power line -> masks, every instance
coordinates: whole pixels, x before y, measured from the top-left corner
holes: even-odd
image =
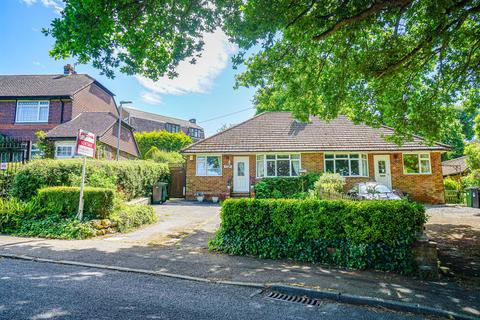
[[[209,119],[202,121],[197,122],[199,123],[203,123],[219,119],[223,118],[240,113],[248,110],[255,109],[255,107],[250,107],[241,110],[226,114]]]

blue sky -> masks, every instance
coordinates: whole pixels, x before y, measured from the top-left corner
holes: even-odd
[[[238,123],[251,117],[255,113],[252,109],[219,119],[202,123],[203,121],[252,107],[253,89],[233,89],[235,72],[231,67],[230,57],[235,51],[235,47],[228,43],[223,33],[217,32],[207,36],[204,56],[197,65],[184,64],[179,68],[180,76],[173,80],[165,79],[155,82],[139,77],[117,74],[115,79],[108,79],[89,65],[76,65],[77,72],[91,75],[116,94],[116,100],[132,100],[136,108],[143,110],[186,119],[195,118],[205,129],[207,135],[214,134],[222,124]],[[1,0],[0,5],[0,37],[1,41],[0,56],[0,74],[42,74],[63,73],[63,64],[76,62],[72,59],[55,61],[48,54],[54,40],[41,34],[41,28],[49,26],[51,20],[59,16],[58,11],[61,6],[61,0]]]

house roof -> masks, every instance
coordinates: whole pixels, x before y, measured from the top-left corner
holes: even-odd
[[[468,168],[466,162],[466,156],[461,157],[445,161],[442,162],[442,171],[444,176],[454,175],[463,173],[468,170]]]
[[[85,112],[78,115],[78,116],[67,122],[57,126],[46,133],[47,138],[58,140],[63,139],[76,139],[78,131],[78,129],[86,130],[95,134],[99,140],[115,148],[116,148],[117,135],[112,139],[111,135],[116,133],[110,129],[118,122],[118,117],[109,112]],[[132,143],[128,143],[121,140],[120,150],[138,156],[138,149],[133,138],[132,139]],[[132,129],[129,125],[123,122],[123,126],[128,128],[131,132]]]
[[[189,127],[193,128],[204,129],[196,123],[189,122],[191,121],[171,117],[165,116],[159,114],[142,111],[137,109],[124,107],[124,110],[129,113],[130,117],[143,119],[150,120],[163,123],[170,123],[177,124],[184,127]]]
[[[89,85],[95,83],[101,87],[106,91],[113,96],[114,94],[107,89],[93,78],[85,74],[73,74],[69,75],[57,74],[52,74],[50,75],[0,75],[0,98],[8,98],[23,97],[27,98],[40,97],[71,97],[77,92]]]
[[[436,150],[441,151],[450,150],[447,145],[436,143],[432,145],[426,145],[422,137],[414,136],[412,141],[406,142],[400,146],[392,142],[386,141],[383,136],[393,135],[393,129],[383,126],[379,128],[375,128],[362,124],[355,124],[345,116],[341,116],[329,122],[323,121],[313,116],[310,123],[302,123],[294,119],[290,112],[265,112],[244,122],[189,146],[182,150],[185,153],[214,153],[237,152],[272,152],[309,151],[395,151]]]

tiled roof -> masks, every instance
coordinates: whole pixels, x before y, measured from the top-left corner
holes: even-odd
[[[183,127],[189,127],[193,128],[204,129],[196,123],[191,123],[190,121],[171,117],[165,116],[159,114],[147,112],[132,108],[128,108],[124,107],[124,110],[129,113],[130,117],[150,120],[163,123],[168,123],[177,124]]]
[[[93,133],[99,138],[99,140],[116,148],[117,134],[112,128],[118,121],[118,117],[110,113],[104,112],[86,112],[78,115],[78,116],[67,122],[59,125],[47,132],[47,138],[56,139],[66,138],[67,139],[75,139],[79,129],[83,129]],[[127,142],[121,140],[120,149],[130,154],[137,156],[138,152],[132,133],[128,135],[128,137],[132,136],[131,141]],[[124,124],[131,132],[131,127],[124,123]],[[115,135],[114,139],[111,135]],[[124,137],[122,133],[122,140]]]
[[[442,163],[442,171],[444,176],[459,174],[463,173],[468,170],[466,162],[466,156],[461,157],[450,160],[444,161]]]
[[[96,80],[85,74],[73,74],[69,75],[58,74],[54,75],[0,75],[0,97],[70,97],[83,88],[96,81]]]
[[[401,146],[385,140],[384,136],[392,135],[393,130],[387,127],[374,128],[361,124],[356,125],[345,116],[341,116],[329,122],[323,121],[313,117],[310,123],[302,123],[295,120],[289,112],[266,112],[226,130],[189,146],[182,151],[186,153],[215,153],[238,152],[269,152],[312,151],[393,151],[436,150],[440,151],[449,150],[448,146],[442,144],[426,145],[421,137],[415,136],[412,141],[406,142]]]

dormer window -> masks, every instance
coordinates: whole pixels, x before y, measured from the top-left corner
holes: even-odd
[[[20,123],[48,123],[49,107],[49,101],[17,101],[16,116],[15,122]]]
[[[196,128],[188,128],[188,134],[190,137],[197,138],[201,138],[201,130]]]
[[[174,133],[180,132],[180,126],[176,124],[168,123],[166,123],[165,126],[165,130],[169,132]]]

